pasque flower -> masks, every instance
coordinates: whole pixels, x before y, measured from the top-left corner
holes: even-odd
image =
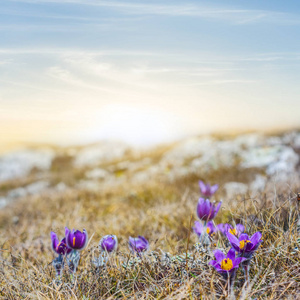
[[[72,250],[72,249],[68,247],[66,243],[66,238],[64,237],[60,242],[59,240],[56,234],[57,233],[52,232],[50,233],[52,249],[58,254],[61,255],[69,254]]]
[[[251,258],[251,257],[254,252],[259,246],[262,241],[261,239],[262,235],[260,232],[257,232],[250,237],[246,234],[241,234],[239,238],[229,232],[227,232],[227,237],[232,246],[239,254],[239,256],[242,256],[247,258]]]
[[[217,225],[217,229],[223,233],[226,237],[227,232],[229,232],[234,235],[238,237],[244,232],[245,228],[242,224],[238,224],[234,227],[231,225],[227,223],[223,224],[222,223]]]
[[[213,203],[210,202],[209,199],[200,198],[198,202],[197,209],[197,214],[200,220],[201,219],[203,221],[209,221],[213,219],[217,214],[220,208],[222,202],[220,201],[217,206]]]
[[[132,252],[135,252],[140,253],[148,250],[149,248],[149,243],[143,236],[139,236],[136,238],[129,237],[129,247]]]
[[[245,260],[247,259],[243,257],[236,257],[235,250],[231,248],[226,255],[220,250],[215,250],[214,253],[216,260],[212,260],[208,263],[211,265],[220,273],[223,274],[230,274],[234,272],[239,266],[239,264]]]
[[[216,184],[212,186],[208,185],[210,184],[206,184],[202,181],[199,181],[199,185],[201,192],[203,195],[204,196],[208,198],[212,196],[218,189],[218,184]]]
[[[114,235],[107,235],[103,237],[102,238],[99,243],[99,247],[104,251],[109,252],[109,253],[115,251],[117,249],[118,243],[117,237]]]
[[[74,228],[71,232],[66,226],[65,229],[66,241],[69,248],[76,250],[83,250],[87,244],[88,240],[88,236],[86,231],[84,228],[82,232],[78,230],[75,231]]]
[[[209,221],[206,225],[206,226],[201,223],[202,222],[196,221],[194,222],[195,226],[193,228],[194,232],[200,237],[203,233],[207,233],[210,237],[211,236],[217,231],[217,229],[214,225],[212,221]]]

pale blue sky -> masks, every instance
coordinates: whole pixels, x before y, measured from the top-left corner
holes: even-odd
[[[295,1],[197,1],[108,1],[86,0],[1,0],[0,16],[0,142],[33,141],[72,143],[88,142],[104,138],[121,138],[136,144],[148,144],[167,141],[186,135],[231,129],[266,129],[300,125],[300,5]]]

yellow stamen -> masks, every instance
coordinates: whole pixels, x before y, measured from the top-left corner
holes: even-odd
[[[75,236],[73,239],[73,246],[75,246]]]
[[[251,242],[248,240],[243,240],[239,242],[239,245],[240,249],[244,249],[248,242],[249,243]]]
[[[234,229],[230,229],[229,232],[234,235],[237,235],[237,231],[234,227]]]
[[[233,265],[232,260],[228,258],[226,258],[222,260],[221,264],[221,268],[224,270],[228,271],[232,269]]]
[[[61,242],[59,242],[56,248],[57,252],[59,247],[61,243]]]
[[[211,230],[210,229],[208,226],[206,230],[207,234],[209,234]]]

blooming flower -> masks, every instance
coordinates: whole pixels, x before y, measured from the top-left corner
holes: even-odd
[[[139,236],[136,238],[129,237],[129,247],[132,252],[136,252],[138,253],[143,252],[148,250],[149,246],[149,242],[142,236]]]
[[[227,232],[229,232],[234,235],[238,237],[242,233],[244,232],[245,228],[242,224],[238,224],[234,227],[228,223],[224,224],[223,225],[222,223],[217,225],[217,229],[223,233],[226,237]]]
[[[262,235],[260,232],[257,232],[251,236],[251,238],[246,234],[241,234],[239,238],[239,239],[234,235],[229,232],[227,232],[227,237],[232,246],[239,254],[239,255],[247,258],[251,258],[251,257],[254,252],[259,246],[262,241],[261,239]]]
[[[219,210],[222,202],[220,201],[216,207],[215,204],[210,202],[209,199],[200,198],[198,202],[197,209],[197,214],[200,220],[201,219],[203,221],[209,221],[211,220],[215,217]]]
[[[107,235],[103,237],[102,238],[99,243],[99,247],[101,247],[103,251],[112,252],[116,250],[118,245],[118,241],[116,236],[114,235]]]
[[[200,237],[202,234],[202,233],[206,231],[206,233],[210,236],[212,236],[214,232],[218,231],[216,230],[218,229],[214,226],[213,222],[209,221],[205,227],[201,222],[195,221],[195,227],[193,227],[194,232]]]
[[[218,185],[217,184],[212,186],[208,185],[210,184],[206,184],[202,181],[199,181],[199,185],[201,192],[203,195],[204,196],[208,198],[212,196],[218,189]]]
[[[83,232],[82,232],[78,230],[75,231],[74,228],[72,231],[65,227],[66,242],[67,242],[68,247],[73,249],[76,250],[83,250],[85,247],[88,241],[88,237],[87,233],[85,229],[83,229]]]
[[[231,248],[226,255],[220,250],[215,250],[214,253],[216,260],[212,260],[208,263],[211,265],[220,273],[223,274],[233,273],[239,266],[239,264],[245,260],[247,259],[243,257],[238,257],[236,258],[235,250]]]
[[[60,242],[59,240],[56,234],[57,233],[52,232],[50,233],[52,249],[58,254],[61,255],[69,254],[72,250],[72,249],[68,247],[66,243],[66,238],[64,237]]]

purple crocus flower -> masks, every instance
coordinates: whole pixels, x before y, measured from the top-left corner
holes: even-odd
[[[208,235],[211,236],[217,231],[217,229],[214,225],[212,221],[209,221],[205,227],[201,222],[195,221],[195,227],[193,227],[194,232],[200,237],[204,231],[205,230]]]
[[[235,249],[231,248],[226,255],[220,250],[215,250],[214,253],[216,260],[212,260],[208,263],[211,265],[220,273],[223,274],[230,274],[236,271],[236,270],[239,266],[239,264],[245,260],[247,259],[243,257],[237,257],[236,259]]]
[[[117,237],[114,235],[107,235],[103,237],[102,238],[99,243],[99,247],[101,247],[103,251],[110,252],[108,253],[115,251],[117,249],[118,243]]]
[[[210,202],[209,199],[199,198],[198,204],[197,207],[197,214],[200,220],[201,219],[203,221],[209,221],[213,219],[215,217],[219,210],[222,202],[220,201],[216,207],[215,204]]]
[[[232,246],[239,254],[239,255],[250,259],[255,250],[256,251],[262,241],[261,239],[262,235],[260,232],[257,232],[251,236],[251,238],[246,234],[241,234],[239,238],[229,232],[227,232],[227,237]]]
[[[223,225],[222,223],[217,225],[217,229],[220,231],[226,236],[227,232],[229,232],[234,235],[238,237],[244,232],[245,228],[242,224],[238,224],[234,227],[228,223],[224,224]]]
[[[68,247],[73,249],[76,250],[83,250],[86,246],[88,241],[88,237],[87,233],[85,229],[83,229],[83,232],[82,232],[78,230],[75,231],[74,228],[72,231],[65,227],[66,242],[67,242]]]
[[[52,232],[50,233],[52,249],[58,254],[61,255],[69,254],[72,250],[72,249],[68,247],[66,243],[66,238],[64,237],[60,242],[59,240],[56,234],[57,233]]]
[[[208,198],[212,196],[218,189],[218,185],[217,184],[212,186],[208,185],[210,184],[205,184],[204,182],[200,180],[199,183],[199,185],[201,192],[203,195],[204,196]]]
[[[132,252],[135,252],[140,253],[148,250],[149,246],[149,242],[142,236],[139,236],[136,238],[129,237],[129,247]]]

